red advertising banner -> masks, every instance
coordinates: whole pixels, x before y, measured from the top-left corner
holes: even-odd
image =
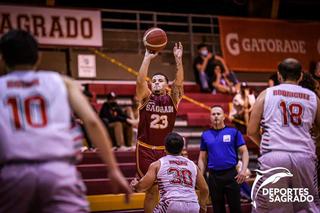
[[[249,19],[230,17],[219,17],[221,49],[226,62],[230,69],[238,71],[276,71],[278,64],[284,59],[290,57],[298,59],[302,64],[304,70],[308,70],[310,61],[320,59],[320,23],[300,22],[293,22],[276,20],[256,19]]]

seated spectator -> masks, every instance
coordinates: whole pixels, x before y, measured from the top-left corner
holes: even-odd
[[[216,63],[214,67],[214,77],[212,82],[212,86],[213,86],[215,90],[214,92],[226,93],[231,94],[235,94],[239,91],[240,87],[240,84],[236,77],[235,73],[231,71],[227,68],[225,70],[225,66],[223,66],[219,63]]]
[[[131,125],[127,122],[128,117],[119,105],[117,104],[116,99],[116,95],[113,91],[107,95],[107,100],[103,105],[100,111],[99,115],[102,120],[107,128],[110,132],[110,135],[113,136],[114,140],[113,141],[115,146],[115,150],[122,151],[126,151],[130,149],[131,148],[125,147],[127,141],[127,146],[131,146],[132,136],[132,129]]]
[[[211,83],[212,83],[214,75],[214,66],[216,62],[217,62],[221,63],[225,68],[226,66],[225,62],[223,58],[210,52],[207,45],[203,44],[199,44],[197,48],[198,52],[198,56],[194,59],[193,66],[195,79],[197,83],[200,86],[201,92],[211,92],[213,88]]]
[[[269,77],[268,82],[268,86],[270,87],[279,85],[280,83],[278,79],[278,76],[276,71],[275,73],[274,73]]]
[[[249,88],[248,87],[246,82],[242,82],[241,85],[240,92],[234,96],[232,104],[232,108],[230,112],[229,116],[231,120],[235,119],[239,120],[243,122],[243,124],[233,121],[234,125],[235,124],[236,128],[238,128],[241,133],[246,134],[246,127],[248,123],[249,117],[249,115],[255,102],[255,97],[253,93],[251,93]]]

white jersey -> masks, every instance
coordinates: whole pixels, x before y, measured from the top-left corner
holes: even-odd
[[[0,78],[0,163],[4,163],[8,161],[47,160],[61,159],[73,156],[75,152],[74,144],[72,141],[72,136],[70,131],[71,123],[71,114],[66,87],[60,75],[54,72],[30,71],[15,71]]]
[[[159,159],[161,164],[160,168],[157,175],[157,180],[159,189],[160,197],[160,203],[164,201],[176,201],[197,202],[198,204],[198,199],[195,191],[195,187],[197,174],[197,168],[195,164],[187,158],[180,156],[167,155]]]
[[[293,152],[301,152],[315,155],[315,146],[314,141],[311,137],[310,132],[315,119],[317,107],[317,102],[316,95],[311,91],[300,86],[291,84],[282,84],[267,89],[264,104],[264,109],[261,124],[264,130],[262,137],[260,149],[261,154],[274,150]]]

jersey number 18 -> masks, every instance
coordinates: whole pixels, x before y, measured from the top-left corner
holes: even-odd
[[[302,105],[299,103],[289,103],[289,104],[284,101],[281,101],[279,104],[282,116],[283,127],[284,126],[288,126],[289,120],[294,126],[298,126],[302,125],[302,117],[304,109]]]

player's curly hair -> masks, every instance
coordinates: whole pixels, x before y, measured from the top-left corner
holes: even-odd
[[[38,59],[38,43],[36,39],[28,32],[23,30],[15,29],[11,30],[2,36],[0,40],[0,50],[3,59],[8,67],[11,68],[15,67],[17,65],[35,65]]]

